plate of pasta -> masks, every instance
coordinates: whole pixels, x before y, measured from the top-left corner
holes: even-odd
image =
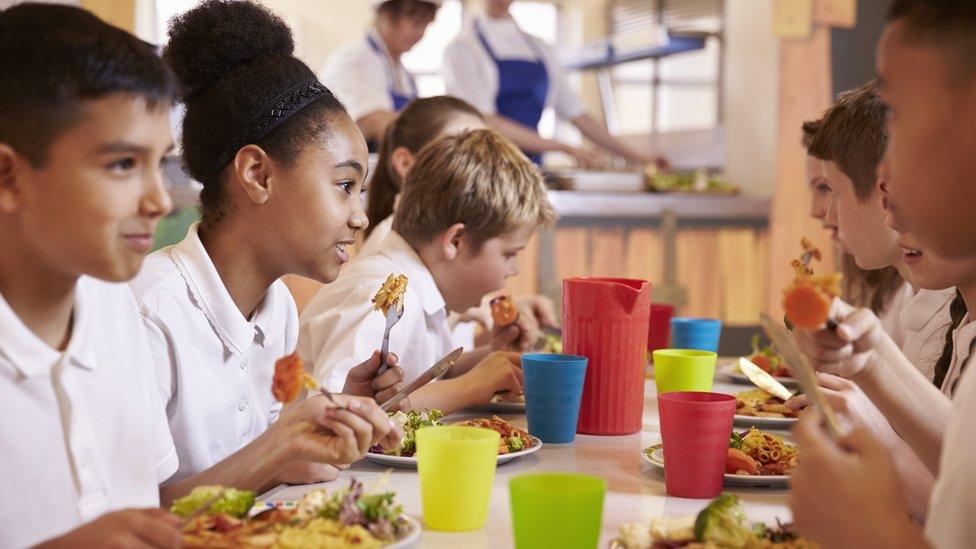
[[[724,481],[724,486],[751,487],[784,487],[788,485],[788,480],[799,459],[799,450],[788,438],[752,428],[742,432],[732,432],[726,458]],[[641,460],[663,472],[665,467],[663,444],[658,444],[642,450]]]
[[[738,426],[749,427],[757,427],[771,429],[790,429],[797,420],[803,408],[793,409],[786,406],[784,401],[768,393],[762,389],[756,389],[736,393],[736,409],[733,423]]]

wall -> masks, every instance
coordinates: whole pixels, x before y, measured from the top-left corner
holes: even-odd
[[[373,19],[372,2],[365,0],[330,0],[326,2],[313,2],[306,0],[261,0],[261,2],[286,19],[294,31],[298,56],[317,73],[321,71],[329,55],[344,43],[363,37]]]
[[[778,42],[772,32],[772,0],[726,0],[725,98],[726,175],[732,180],[740,184],[747,193],[765,196],[773,195],[776,160],[777,138],[778,70],[779,65]]]

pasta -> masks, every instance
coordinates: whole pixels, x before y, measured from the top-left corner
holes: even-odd
[[[736,414],[741,416],[760,417],[783,418],[797,418],[802,409],[792,409],[786,406],[784,401],[772,395],[761,389],[753,389],[753,390],[741,392],[736,395]]]
[[[797,447],[786,443],[781,437],[752,428],[742,437],[741,451],[756,460],[760,466],[758,474],[763,475],[789,475],[796,466],[799,454]]]
[[[408,278],[404,275],[390,274],[376,294],[372,299],[375,310],[381,310],[386,316],[394,305],[402,309],[403,305],[403,298],[406,290]]]

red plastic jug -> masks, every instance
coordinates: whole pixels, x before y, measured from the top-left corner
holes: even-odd
[[[617,435],[639,432],[642,427],[645,357],[648,336],[651,298],[651,283],[643,280],[581,277],[563,279],[563,341],[564,353],[586,356],[589,360],[584,383],[577,432],[582,434]]]

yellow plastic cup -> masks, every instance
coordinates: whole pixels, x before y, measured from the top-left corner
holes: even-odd
[[[495,430],[470,427],[443,426],[423,428],[416,432],[418,474],[419,473],[424,520],[429,529],[445,531],[469,531],[481,529],[486,522],[496,466],[500,436]]]
[[[717,354],[711,351],[680,349],[664,349],[653,351],[654,375],[658,394],[669,392],[683,392],[687,391],[704,392],[711,392],[715,373]]]

